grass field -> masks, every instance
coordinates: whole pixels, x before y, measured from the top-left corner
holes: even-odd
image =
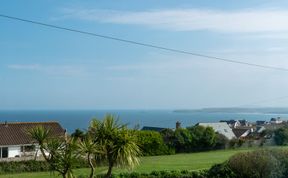
[[[141,172],[150,172],[154,170],[197,170],[201,169],[210,168],[213,164],[222,162],[226,160],[231,156],[238,152],[248,151],[248,149],[239,149],[235,150],[229,150],[213,151],[197,153],[184,154],[180,154],[165,156],[159,156],[145,157],[141,158],[141,165],[132,171]],[[56,172],[54,176],[53,174],[49,172],[39,172],[35,173],[24,173],[20,174],[0,175],[0,178],[49,178],[58,177]],[[88,175],[90,169],[79,169],[75,170],[75,175]],[[107,168],[102,167],[97,169],[97,173],[105,173]],[[127,170],[115,169],[114,172],[116,173],[123,172],[127,172]]]

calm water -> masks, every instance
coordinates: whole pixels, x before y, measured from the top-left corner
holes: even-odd
[[[181,113],[168,110],[102,110],[94,110],[96,111],[88,110],[83,111],[0,111],[0,122],[4,122],[6,121],[10,122],[53,121],[58,121],[65,128],[71,133],[77,128],[86,129],[88,125],[90,120],[95,117],[101,119],[106,113],[110,113],[119,116],[122,123],[127,123],[129,127],[133,127],[139,123],[140,127],[147,126],[165,127],[174,128],[176,121],[180,121],[183,127],[190,126],[195,124],[199,122],[217,122],[223,119],[246,119],[250,121],[263,120],[269,121],[271,117],[275,117],[288,118],[288,114],[263,114],[259,113],[255,114],[243,113],[220,113],[198,112],[185,112]]]

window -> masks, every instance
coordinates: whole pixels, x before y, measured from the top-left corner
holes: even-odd
[[[1,150],[1,158],[8,158],[8,147],[2,147]]]

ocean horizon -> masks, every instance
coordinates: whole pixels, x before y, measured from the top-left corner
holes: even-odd
[[[200,112],[199,111],[179,112],[175,112],[175,110],[2,110],[0,113],[0,122],[35,122],[56,121],[60,123],[69,133],[71,133],[78,128],[83,130],[87,129],[90,121],[94,118],[101,119],[107,114],[111,114],[119,117],[119,122],[123,124],[127,124],[131,128],[138,126],[141,128],[144,126],[148,126],[170,128],[175,128],[175,124],[178,120],[180,122],[182,127],[192,126],[199,122],[217,122],[221,120],[240,119],[245,119],[251,122],[254,122],[258,120],[264,120],[269,121],[273,117],[280,117],[284,119],[284,120],[288,119],[288,113],[275,113],[255,112],[251,113],[243,112],[210,112],[204,110]]]

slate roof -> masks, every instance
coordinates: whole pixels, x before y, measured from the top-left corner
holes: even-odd
[[[160,132],[165,129],[167,128],[156,127],[144,126],[141,130],[151,131],[155,131]]]
[[[7,145],[22,145],[35,143],[35,141],[27,134],[28,130],[34,127],[39,126],[43,126],[44,128],[51,129],[51,136],[64,136],[65,132],[65,131],[58,122],[13,122],[9,123],[4,122],[6,123],[0,123],[0,146]]]
[[[233,132],[237,138],[241,137],[244,133],[249,132],[250,132],[250,129],[246,128],[236,128],[231,130],[233,131]]]
[[[226,122],[220,122],[216,123],[199,123],[195,125],[198,125],[206,127],[211,127],[215,130],[214,131],[219,133],[223,135],[229,139],[229,140],[236,137],[235,136],[235,135],[232,130]]]

